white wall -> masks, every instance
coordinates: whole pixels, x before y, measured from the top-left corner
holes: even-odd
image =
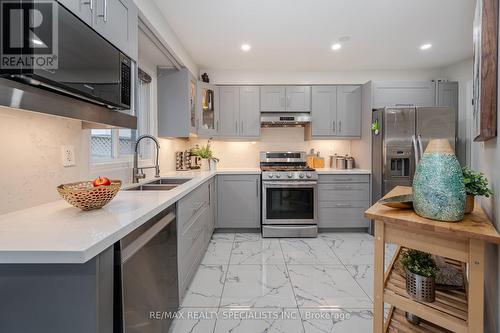
[[[457,146],[458,150],[458,156],[461,156],[461,164],[470,164],[470,161],[466,161],[467,151],[467,144],[466,140],[467,136],[467,121],[466,110],[469,110],[468,106],[471,102],[467,97],[467,83],[472,80],[472,71],[473,65],[472,58],[471,58],[446,67],[442,69],[442,76],[451,81],[458,81],[459,85],[459,99],[458,132],[459,141]]]
[[[398,81],[411,80],[415,81],[422,80],[430,80],[441,76],[441,69],[390,70],[380,71],[373,70],[361,71],[313,72],[284,72],[262,71],[243,71],[221,70],[209,70],[201,69],[200,74],[206,72],[209,74],[210,82],[218,84],[362,84],[371,80],[378,81],[390,80]]]
[[[328,162],[328,156],[334,153],[343,154],[350,154],[350,141],[345,140],[320,140],[304,141],[304,128],[261,128],[261,138],[257,141],[240,142],[228,141],[215,141],[211,143],[216,157],[220,158],[219,167],[224,168],[244,168],[251,167],[255,168],[259,166],[259,151],[285,150],[296,150],[309,152],[310,148],[314,148],[316,152],[320,152],[325,159],[326,165]],[[193,146],[196,144],[205,145],[208,140],[197,138],[191,138],[188,145]]]
[[[160,10],[152,0],[133,0],[139,9],[139,16],[160,39],[178,61],[190,70],[193,75],[197,76],[199,69],[196,63],[192,59],[185,49],[181,42],[162,14]]]

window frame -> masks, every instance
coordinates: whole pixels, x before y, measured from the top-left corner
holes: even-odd
[[[108,159],[102,159],[96,160],[92,158],[92,144],[91,146],[92,134],[90,129],[87,140],[88,144],[88,151],[89,169],[92,171],[97,171],[118,169],[131,168],[133,167],[133,154],[119,154],[119,129],[111,129],[111,139],[112,143],[111,152],[111,157]],[[156,136],[157,132],[155,131],[156,127],[155,105],[153,99],[155,96],[153,92],[156,86],[156,82],[152,80],[149,84],[149,111],[147,116],[148,126],[148,133],[141,133],[138,135],[147,134]],[[138,67],[134,61],[133,66],[134,83],[133,86],[133,110],[130,110],[131,113],[136,113],[135,111],[140,107],[139,98],[139,88]],[[149,157],[144,159],[139,154],[139,166],[146,166],[153,165],[155,157],[153,153],[153,145],[149,145],[150,152],[148,153]],[[149,75],[148,70],[143,70]],[[138,119],[139,122],[140,115]]]

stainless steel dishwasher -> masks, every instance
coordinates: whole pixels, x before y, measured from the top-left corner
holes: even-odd
[[[176,222],[175,209],[171,207],[163,211],[122,239],[119,246],[119,258],[121,274],[121,286],[122,296],[118,303],[122,302],[120,307],[122,328],[115,331],[127,333],[166,333],[170,327],[171,321],[166,314],[171,313],[178,310],[179,302],[178,287]]]

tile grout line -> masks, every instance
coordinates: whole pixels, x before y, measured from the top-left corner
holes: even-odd
[[[224,277],[223,288],[222,288],[218,306],[217,309],[217,313],[219,314],[221,307],[222,298],[225,287],[226,281],[227,281],[227,277],[229,270],[230,262],[232,254],[235,241],[236,233],[232,233],[233,235],[233,237],[231,245],[231,249],[230,253],[226,267],[226,272]],[[216,328],[217,326],[218,318],[216,318],[216,321],[213,329],[213,333],[215,333]]]
[[[278,243],[279,243],[282,256],[284,261],[284,265],[286,270],[294,298],[295,302],[296,302],[296,306],[298,313],[301,326],[302,326],[303,332],[306,332],[299,306],[296,294],[295,295],[294,285],[293,287],[291,276],[288,269],[288,265],[286,261],[281,242],[281,239],[278,239]]]
[[[372,304],[372,306],[371,310],[373,311],[373,300],[362,287],[359,283],[351,273],[346,264],[344,264],[344,263],[334,250],[329,246],[328,245],[324,239],[322,239],[322,240],[337,258],[342,265],[343,265],[347,272],[353,279],[358,286],[363,292],[370,300]],[[348,266],[352,266],[354,265],[350,265]]]

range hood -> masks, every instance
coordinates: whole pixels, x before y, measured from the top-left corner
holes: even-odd
[[[311,117],[310,113],[269,113],[261,113],[261,127],[303,127],[311,122]]]
[[[124,128],[137,129],[137,118],[134,116],[75,98],[60,94],[47,90],[8,79],[0,78],[0,106],[36,112],[73,119],[82,120],[82,128]]]

